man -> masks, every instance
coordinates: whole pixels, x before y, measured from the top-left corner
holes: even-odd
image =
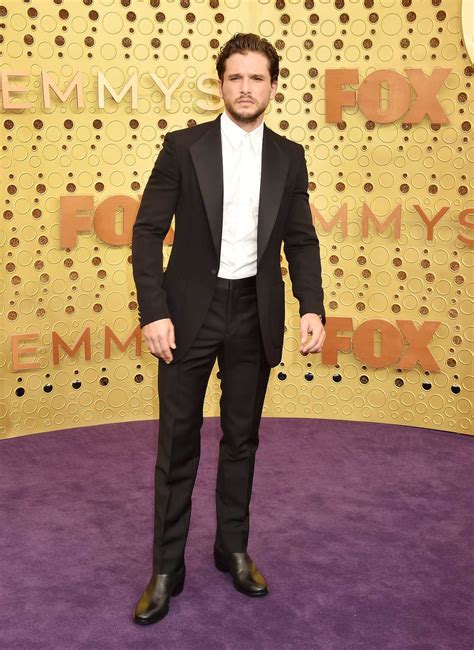
[[[278,55],[270,43],[254,34],[236,34],[220,51],[216,64],[225,112],[210,122],[168,133],[144,191],[133,233],[132,252],[142,331],[151,353],[158,357],[159,435],[155,477],[155,514],[152,576],[134,611],[134,621],[142,625],[157,622],[168,613],[171,596],[182,592],[185,576],[184,553],[191,513],[191,497],[199,460],[203,402],[210,373],[217,357],[221,382],[221,424],[223,435],[220,442],[216,494],[217,525],[214,549],[215,567],[231,574],[234,587],[248,596],[265,596],[268,592],[266,581],[247,553],[249,530],[249,510],[260,419],[270,371],[281,359],[284,329],[284,284],[281,277],[280,256],[282,241],[301,318],[301,354],[320,351],[326,336],[319,244],[312,222],[307,193],[308,178],[303,147],[273,132],[263,122],[264,111],[275,96],[279,69]],[[164,274],[162,246],[175,213],[174,243]]]

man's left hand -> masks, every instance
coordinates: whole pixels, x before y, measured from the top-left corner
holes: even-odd
[[[300,332],[301,336],[301,343],[299,351],[305,356],[309,353],[321,352],[326,335],[321,319],[316,313],[306,313],[301,318]]]

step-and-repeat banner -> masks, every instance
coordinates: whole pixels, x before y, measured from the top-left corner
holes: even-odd
[[[462,17],[462,0],[208,0],[74,0],[0,0],[2,168],[1,377],[2,394],[0,438],[90,424],[157,418],[157,359],[147,351],[138,326],[136,292],[132,275],[131,234],[140,199],[166,132],[213,119],[224,108],[217,94],[215,60],[220,46],[236,32],[256,32],[272,42],[282,58],[279,90],[264,119],[270,128],[304,145],[308,164],[310,205],[321,245],[328,334],[322,355],[299,355],[299,316],[283,251],[280,264],[286,285],[286,334],[282,364],[272,370],[263,416],[323,418],[377,421],[472,433],[474,203],[469,193],[473,180],[472,111],[469,95],[473,78],[472,27]],[[220,384],[216,364],[207,390],[204,415],[219,415]],[[173,225],[165,241],[165,266],[173,243]]]

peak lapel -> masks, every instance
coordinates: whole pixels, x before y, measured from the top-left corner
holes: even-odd
[[[212,123],[203,136],[189,147],[189,151],[195,168],[209,223],[217,256],[220,260],[220,253],[222,233],[223,198],[223,168],[220,118],[220,114]]]
[[[220,260],[223,213],[223,169],[220,114],[212,123],[209,128],[201,138],[191,145],[189,151],[195,168],[209,223],[217,256]],[[257,239],[257,263],[260,261],[269,239],[276,220],[281,202],[284,187],[289,168],[289,159],[279,144],[273,131],[264,125],[262,148],[262,160]]]
[[[262,148],[262,156],[261,177],[257,240],[257,264],[260,261],[269,239],[276,220],[281,202],[284,187],[289,168],[289,159],[279,144],[273,131],[264,124],[264,130]]]

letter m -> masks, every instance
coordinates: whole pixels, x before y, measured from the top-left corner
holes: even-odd
[[[377,231],[380,234],[384,232],[390,226],[392,222],[395,222],[394,229],[394,234],[396,239],[400,239],[401,221],[401,205],[397,205],[389,216],[381,223],[368,205],[364,202],[363,207],[363,214],[362,237],[368,237],[369,231],[369,222],[374,223]]]
[[[316,224],[320,225],[326,232],[331,232],[338,222],[340,222],[343,237],[346,238],[348,233],[347,204],[343,204],[339,209],[335,216],[329,221],[325,220],[317,209],[312,205],[310,205],[312,215],[313,223],[316,227]]]
[[[59,349],[64,350],[69,357],[75,357],[80,347],[84,344],[85,354],[85,360],[91,360],[91,350],[90,327],[87,327],[82,334],[72,349],[68,346],[57,332],[53,331],[52,334],[53,362],[56,366],[59,362]]]
[[[121,352],[125,352],[126,350],[133,340],[135,341],[135,352],[136,356],[141,356],[141,329],[138,324],[124,343],[121,342],[109,326],[105,326],[105,358],[111,358],[111,342],[113,341]]]

